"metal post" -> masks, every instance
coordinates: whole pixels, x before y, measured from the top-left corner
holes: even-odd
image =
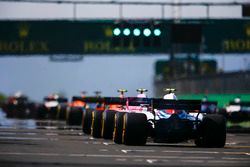
[[[163,3],[161,6],[161,16],[163,20],[164,18],[165,9]]]
[[[169,69],[170,73],[170,77],[173,78],[175,78],[176,74],[174,73],[176,73],[175,66],[175,54],[174,56],[175,52],[174,54],[174,48],[173,44],[171,44],[170,53],[170,61],[169,59],[170,63],[170,71]]]
[[[73,20],[76,20],[77,16],[77,6],[76,2],[74,3],[73,4]]]
[[[211,18],[210,17],[210,7],[207,3],[206,7],[206,11],[207,19]]]
[[[123,6],[121,2],[119,5],[119,18],[122,19],[123,17]]]

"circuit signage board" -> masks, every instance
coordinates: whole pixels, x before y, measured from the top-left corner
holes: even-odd
[[[216,19],[200,20],[194,19],[192,20],[104,20],[87,20],[81,21],[58,20],[22,21],[0,21],[0,55],[4,56],[11,55],[40,55],[63,54],[142,54],[147,53],[158,54],[174,52],[175,53],[209,53],[213,54],[218,53],[250,53],[250,19]]]

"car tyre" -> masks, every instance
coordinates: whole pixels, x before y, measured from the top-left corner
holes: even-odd
[[[94,110],[96,111],[92,112],[92,120],[93,118],[92,122],[91,131],[91,135],[95,138],[101,138],[102,136],[101,137],[102,129],[102,118],[103,110]]]
[[[73,125],[77,126],[81,125],[82,119],[81,121],[82,115],[82,108],[80,107],[72,107],[69,112],[67,117],[67,121],[66,121],[68,125],[75,126]]]
[[[147,118],[145,114],[141,113],[126,113],[124,116],[123,124],[124,128],[123,135],[122,134],[123,143],[126,145],[145,145],[147,140],[148,130]]]
[[[199,147],[209,147],[220,148],[225,146],[226,140],[226,120],[224,116],[217,114],[212,114],[214,115],[209,115],[205,116],[201,123],[199,125],[197,129],[198,133],[198,137],[195,141],[195,144]]]
[[[66,115],[68,106],[64,105],[60,105],[58,108],[57,113],[57,119],[60,120],[65,120],[66,119]]]
[[[102,127],[102,137],[105,139],[111,139],[113,138],[114,124],[115,117],[116,111],[111,110],[107,110],[103,112]]]
[[[92,114],[93,110],[89,109],[87,109],[83,111],[82,120],[82,127],[83,133],[87,134],[91,134],[92,117]]]
[[[123,128],[123,124],[124,114],[127,112],[117,112],[115,113],[114,126],[113,137],[113,141],[117,144],[122,144],[122,140]]]

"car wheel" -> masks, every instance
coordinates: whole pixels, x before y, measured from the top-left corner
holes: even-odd
[[[92,117],[93,119],[91,129],[91,135],[95,138],[101,138],[102,136],[101,137],[102,127],[102,118],[103,110],[94,110],[96,111],[92,112]]]
[[[83,133],[87,134],[91,134],[92,117],[92,114],[93,110],[89,109],[85,109],[87,110],[83,111],[82,120],[82,127]]]
[[[122,144],[122,138],[123,128],[123,124],[124,114],[127,112],[116,112],[114,122],[113,140],[116,144]]]
[[[147,138],[148,130],[147,118],[145,114],[141,113],[126,113],[124,116],[123,124],[124,128],[123,135],[122,134],[123,143],[127,145],[145,145],[146,143]]]
[[[114,124],[115,115],[116,111],[111,110],[107,110],[103,112],[102,127],[102,137],[105,139],[111,139],[113,138]]]
[[[39,105],[37,110],[36,119],[44,119],[48,118],[48,108],[47,108],[43,105]]]
[[[57,115],[57,119],[61,120],[65,120],[66,118],[67,106],[65,105],[60,105],[60,107],[58,107]]]
[[[68,115],[67,120],[67,124],[72,126],[73,125],[77,125],[75,126],[80,125],[81,125],[82,112],[82,108],[80,107],[72,107],[69,112]]]
[[[199,125],[197,129],[198,133],[198,137],[195,141],[195,144],[199,147],[214,147],[218,148],[223,147],[225,146],[226,138],[226,120],[223,115],[214,114],[212,115],[207,115],[202,121]]]

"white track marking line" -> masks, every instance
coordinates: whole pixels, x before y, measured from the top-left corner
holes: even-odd
[[[100,152],[107,152],[109,150],[107,149],[99,149]]]
[[[195,163],[203,163],[205,161],[201,160],[179,160],[182,162]]]
[[[84,157],[86,155],[84,154],[68,154],[68,156],[73,157]]]
[[[214,160],[212,161],[207,161],[207,163],[219,163],[226,164],[231,163],[232,165],[232,163],[236,164],[240,164],[245,163],[249,164],[249,161],[236,161],[222,160]]]
[[[221,154],[236,155],[250,155],[250,153],[246,152],[225,152],[209,151],[179,151],[181,150],[173,151],[169,150],[165,150],[161,152],[166,153],[180,153],[195,154]]]
[[[166,153],[182,153],[195,154],[193,153],[200,154],[217,154],[220,152],[212,151],[183,151],[179,150],[175,151],[169,150],[165,150],[161,152]]]
[[[27,156],[33,155],[36,156],[59,156],[62,154],[54,153],[29,153],[25,152],[27,153],[22,152],[24,153],[18,152],[11,152],[3,153],[5,152],[0,152],[0,155],[5,155],[3,154],[8,155],[12,155]]]
[[[181,159],[187,160],[185,159],[190,160],[194,160],[198,159],[203,160],[209,160],[214,159],[214,157],[210,157],[206,156],[208,157],[198,156],[194,157],[196,156],[184,156],[186,157],[181,157]]]
[[[58,134],[54,133],[45,133],[45,135],[50,136],[58,136]]]
[[[124,162],[128,160],[124,158],[123,158],[118,158],[114,160],[119,161]]]
[[[103,144],[107,146],[108,145],[114,145],[114,143],[108,142],[103,142]]]
[[[169,160],[162,160],[162,162],[169,162]]]
[[[246,152],[222,152],[223,154],[232,155],[250,155],[250,153]]]
[[[37,135],[37,133],[27,132],[0,132],[0,136],[5,136],[5,138],[8,134],[10,136],[17,135],[25,135],[32,136]]]
[[[120,151],[126,154],[127,152],[127,150],[122,150]]]
[[[223,157],[220,159],[227,160],[250,160],[249,158],[244,158],[238,157],[240,158],[236,157]]]
[[[38,155],[43,156],[60,156],[60,154],[56,153],[38,153]],[[32,155],[32,153],[29,154]]]
[[[249,163],[249,159],[247,158],[244,159],[240,158],[228,157],[230,158],[225,157],[221,160],[215,160],[214,158],[208,157],[190,157],[170,156],[161,156],[147,155],[149,156],[141,155],[131,155],[125,154],[127,155],[101,154],[77,154],[72,153],[68,154],[48,153],[38,153],[18,152],[0,152],[0,156],[39,156],[58,157],[76,157],[95,158],[111,158],[116,160],[121,161],[124,159],[131,159],[136,160],[142,159],[146,160],[146,162],[150,163],[154,163],[157,161],[174,161],[191,162],[195,163],[202,162],[205,160],[209,163]]]
[[[132,161],[137,162],[143,162],[145,160],[141,159],[135,159]]]
[[[155,159],[147,159],[146,162],[150,163],[148,164],[152,164],[158,161]]]
[[[76,154],[70,153],[72,154],[67,154],[49,153],[37,153],[13,152],[0,152],[0,155],[6,155],[4,156],[10,155],[27,156],[33,155],[34,156],[65,156],[63,157],[72,156],[86,157],[90,157],[109,158],[135,158],[152,159],[150,158],[157,159],[177,159],[180,157],[178,156],[154,156],[136,155],[123,155],[105,154]]]
[[[139,152],[148,153],[157,152],[154,150],[120,150],[125,153],[134,152]]]
[[[8,140],[49,140],[49,138],[45,138],[31,137],[12,137],[8,136],[10,137],[5,137],[1,136],[0,139],[1,141],[1,139]]]
[[[238,143],[234,142],[230,142],[232,143],[226,143],[226,145],[236,145]]]
[[[52,130],[58,129],[58,127],[54,126],[46,126],[43,128],[47,129]]]

